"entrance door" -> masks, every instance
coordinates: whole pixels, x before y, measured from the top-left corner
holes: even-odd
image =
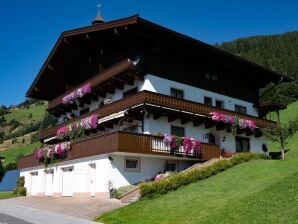
[[[96,181],[95,183],[96,179],[96,164],[90,164],[90,187],[91,187],[90,189],[91,197],[95,197],[95,187],[96,187],[95,185]]]
[[[37,194],[38,184],[38,172],[32,172],[31,175],[31,189],[30,194],[34,196],[38,195]]]
[[[45,196],[53,196],[53,170],[46,170],[45,173]]]
[[[66,167],[68,168],[63,168],[63,173],[62,190],[62,196],[72,196],[73,194],[73,167]]]

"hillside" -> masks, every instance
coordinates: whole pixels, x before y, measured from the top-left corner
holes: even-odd
[[[99,217],[97,221],[103,222],[107,224],[132,224],[136,223],[151,224],[174,224],[183,223],[187,224],[198,223],[204,223],[208,224],[219,223],[223,224],[238,223],[298,223],[298,209],[297,205],[298,195],[298,133],[294,137],[289,140],[288,148],[292,149],[286,155],[286,161],[276,160],[253,160],[234,167],[224,172],[205,180],[196,182],[164,195],[151,199],[146,198],[134,203]],[[287,110],[281,111],[282,122],[286,123],[295,116],[298,116],[298,101],[288,106]]]
[[[278,102],[289,103],[293,102],[298,100],[298,31],[293,32],[289,32],[284,34],[276,35],[257,36],[245,38],[241,38],[230,42],[225,42],[219,45],[217,44],[216,46],[239,56],[255,62],[271,69],[282,73],[294,78],[295,82],[289,83],[281,84],[267,95],[264,98],[264,100],[270,100]]]
[[[18,147],[25,146],[31,144],[34,140],[32,138],[35,132],[40,129],[43,119],[44,121],[45,114],[46,104],[42,102],[41,104],[40,102],[29,105],[11,108],[12,109],[6,109],[4,114],[1,116],[0,131],[0,151],[13,147]]]

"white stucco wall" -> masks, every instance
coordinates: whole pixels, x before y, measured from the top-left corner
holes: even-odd
[[[154,177],[159,171],[164,172],[165,164],[168,158],[162,157],[154,157],[146,155],[146,156],[139,154],[130,154],[128,153],[124,155],[114,154],[108,154],[90,157],[69,161],[49,165],[47,169],[53,169],[53,190],[54,194],[62,194],[63,188],[62,189],[63,181],[63,168],[69,167],[73,167],[72,189],[73,193],[90,193],[91,197],[91,188],[90,179],[91,171],[90,164],[95,164],[95,192],[106,193],[108,192],[108,181],[112,181],[113,187],[117,188],[131,184],[135,184]],[[31,172],[38,172],[37,188],[38,195],[43,195],[45,191],[45,166],[39,166],[30,168],[22,169],[20,175],[25,177],[25,185],[29,196],[31,191]],[[140,171],[129,171],[125,170],[125,158],[130,158],[140,158]],[[187,161],[179,160],[181,161],[177,161],[179,170],[182,170],[188,167],[191,163]],[[109,156],[113,159],[110,161]]]
[[[140,91],[145,90],[155,92],[166,95],[170,95],[170,89],[173,88],[179,89],[184,91],[184,99],[185,99],[201,103],[204,103],[204,96],[211,97],[213,100],[213,106],[215,106],[215,100],[220,100],[224,102],[224,108],[230,110],[235,111],[235,104],[247,107],[247,114],[254,116],[257,116],[258,114],[252,103],[231,97],[227,96],[217,93],[202,89],[192,86],[177,82],[162,78],[154,75],[149,74],[144,76],[144,81],[139,88]]]
[[[258,114],[252,103],[231,97],[192,86],[177,82],[166,79],[156,76],[149,74],[144,76],[144,81],[136,80],[133,85],[129,85],[125,84],[123,90],[115,89],[115,94],[107,93],[106,99],[107,98],[111,99],[113,103],[123,98],[123,93],[138,86],[138,91],[148,90],[148,91],[160,93],[166,95],[170,95],[170,89],[173,88],[179,89],[184,91],[184,98],[195,102],[204,103],[204,96],[211,97],[213,101],[213,106],[215,106],[215,100],[219,100],[224,102],[224,108],[230,110],[235,111],[235,104],[246,107],[247,109],[247,114],[254,116],[258,116]],[[104,100],[104,98],[100,97],[95,102],[93,99],[90,105],[85,104],[83,107],[80,107],[76,110],[72,110],[71,114],[72,113],[78,116],[80,111],[89,108],[89,112],[97,109]],[[61,123],[66,115],[63,115],[58,118],[58,122]]]

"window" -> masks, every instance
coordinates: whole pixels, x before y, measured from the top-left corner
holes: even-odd
[[[224,102],[220,100],[216,100],[215,102],[215,106],[219,108],[224,108]]]
[[[207,81],[208,80],[215,82],[218,82],[218,75],[214,73],[204,73],[204,77]]]
[[[235,104],[235,112],[244,113],[242,114],[247,114],[247,108],[244,106],[242,106]]]
[[[176,88],[171,88],[171,96],[179,99],[184,99],[184,94],[183,90],[175,89]]]
[[[248,138],[238,137],[235,138],[236,142],[236,152],[249,152],[250,150],[250,142]]]
[[[123,98],[134,94],[138,92],[138,87],[136,87],[127,91],[123,92]]]
[[[181,137],[184,137],[185,135],[185,129],[183,127],[171,126],[171,134],[174,135]]]
[[[128,157],[126,158],[125,159],[125,171],[131,171],[140,172],[140,158],[132,157]]]
[[[212,106],[212,98],[210,97],[206,97],[205,95],[204,100],[204,104],[211,106]]]
[[[174,161],[167,161],[165,165],[165,172],[170,171],[177,171],[178,169],[178,162]]]

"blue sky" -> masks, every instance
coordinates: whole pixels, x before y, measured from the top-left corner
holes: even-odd
[[[272,34],[298,30],[298,1],[292,0],[275,1],[263,0],[236,1],[228,0],[210,0],[206,1],[194,0],[186,0],[182,1],[168,0],[159,1],[155,0],[101,0],[102,6],[102,15],[106,21],[137,14],[144,18],[211,44],[235,39],[241,37],[263,34]],[[0,105],[6,105],[17,104],[24,100],[26,92],[62,31],[89,25],[97,12],[98,0],[2,0],[0,4],[0,22],[1,26],[0,41]]]

